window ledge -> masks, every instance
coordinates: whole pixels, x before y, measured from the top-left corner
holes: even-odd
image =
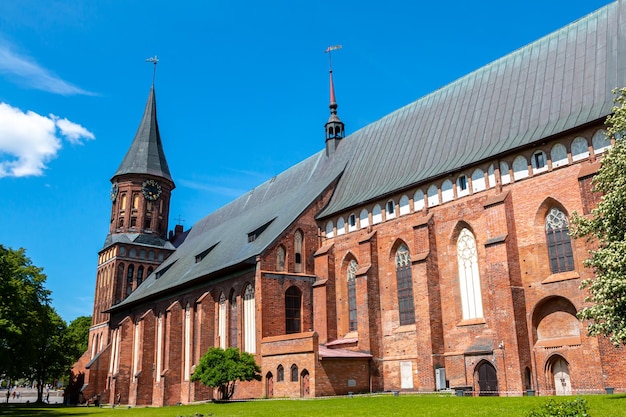
[[[557,282],[575,279],[581,278],[577,271],[566,271],[568,272],[563,272],[549,275],[546,279],[542,281],[542,284],[545,284]]]
[[[398,327],[393,330],[393,333],[398,333],[415,332],[416,330],[416,325],[414,324],[411,324],[407,325],[402,325]]]
[[[347,333],[346,333],[343,338],[343,339],[347,339],[358,338],[358,331],[352,331]]]
[[[477,325],[484,324],[486,323],[484,318],[480,317],[482,318],[476,318],[463,320],[456,325],[458,326],[464,326]]]
[[[543,339],[536,342],[535,347],[552,348],[556,347],[569,346],[576,346],[582,344],[580,335],[575,335],[577,336],[562,337],[546,339]]]

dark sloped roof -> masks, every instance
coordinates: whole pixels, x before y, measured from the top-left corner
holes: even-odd
[[[147,174],[172,180],[163,149],[157,121],[156,102],[154,87],[152,87],[147,101],[142,119],[131,146],[113,177],[125,174]]]
[[[329,216],[395,191],[428,181],[439,176],[530,144],[541,139],[602,118],[610,113],[613,103],[612,88],[626,84],[626,67],[622,56],[626,56],[626,39],[620,28],[626,21],[626,6],[613,2],[597,11],[398,110],[343,139],[330,158],[322,151],[289,169],[199,221],[175,252],[123,302],[112,308],[114,310],[181,286],[190,284],[199,279],[255,259],[335,180],[341,176],[329,204],[318,217]],[[267,227],[253,242],[248,242],[248,234],[269,223]]]
[[[624,31],[620,29],[626,22],[626,6],[616,2],[608,5],[585,17],[474,72],[392,113],[345,138],[337,150],[337,154],[348,153],[349,164],[328,207],[320,214],[320,218],[332,215],[394,191],[424,182],[447,173],[532,143],[550,136],[601,118],[610,113],[613,103],[612,89],[626,85],[626,44]]]
[[[115,243],[130,243],[153,247],[169,249],[175,249],[174,245],[168,241],[161,238],[155,235],[151,235],[135,233],[118,233],[107,235],[103,246],[103,250]]]
[[[111,309],[114,310],[134,302],[192,282],[200,278],[236,265],[244,265],[263,252],[341,173],[345,165],[326,157],[325,152],[319,153],[294,166],[204,218],[194,225],[185,240],[176,251],[125,300]],[[269,223],[253,242],[248,242],[248,234]],[[204,255],[198,263],[196,257]],[[160,271],[164,271],[161,276],[157,278]]]

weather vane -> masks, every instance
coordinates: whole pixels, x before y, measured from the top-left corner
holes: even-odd
[[[158,57],[156,55],[153,57],[151,57],[145,60],[146,62],[150,62],[154,64],[153,75],[152,85],[154,86],[156,71],[156,66],[159,61]]]
[[[332,46],[328,46],[328,47],[325,51],[325,53],[328,53],[329,59],[329,67],[331,72],[332,72],[332,68],[331,51],[342,49],[342,45],[336,45]]]

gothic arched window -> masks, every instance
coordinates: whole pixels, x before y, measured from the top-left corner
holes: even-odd
[[[233,289],[230,294],[229,301],[230,306],[229,323],[229,332],[228,343],[230,347],[237,347],[237,324],[238,320],[237,309],[237,299],[236,294]]]
[[[279,246],[276,253],[276,271],[280,272],[284,271],[285,263],[285,250],[283,246]]]
[[[415,316],[413,296],[411,267],[410,256],[408,249],[405,245],[401,245],[396,254],[397,291],[400,325],[406,325],[415,323]]]
[[[218,318],[218,331],[219,345],[222,349],[226,349],[226,317],[227,311],[226,300],[226,296],[222,292],[219,297]]]
[[[133,283],[134,267],[133,265],[129,265],[127,271],[126,295],[126,296],[130,295],[133,289]]]
[[[463,319],[468,319],[481,318],[483,314],[480,277],[479,273],[476,243],[474,236],[467,228],[463,228],[460,233],[457,242],[457,251],[461,297],[462,303]]]
[[[303,268],[302,267],[302,257],[303,237],[302,232],[298,230],[294,236],[294,272],[302,272]]]
[[[142,282],[143,281],[144,267],[139,265],[137,273],[137,277],[136,282],[138,287]]]
[[[295,364],[294,363],[291,367],[291,381],[293,382],[297,382],[298,380],[298,366]]]
[[[302,299],[301,292],[296,286],[290,286],[285,293],[285,308],[286,330],[286,334],[297,333],[301,332],[301,301]]]
[[[253,285],[248,284],[244,291],[243,316],[244,324],[243,322],[244,332],[244,350],[249,353],[256,353],[256,335],[255,312],[255,294]]]
[[[564,213],[556,207],[552,207],[546,217],[545,227],[551,273],[556,273],[570,271],[574,269],[573,254],[570,236],[569,236],[567,219]]]
[[[284,366],[283,368],[282,364],[279,364],[277,368],[277,382],[281,382],[284,381]]]
[[[347,276],[348,288],[348,299],[349,321],[349,331],[357,331],[357,312],[356,289],[356,273],[358,269],[358,265],[355,260],[351,260],[348,266]]]

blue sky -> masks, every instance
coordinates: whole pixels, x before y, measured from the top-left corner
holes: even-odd
[[[216,1],[58,0],[0,1],[0,244],[14,248],[24,247],[35,265],[44,268],[55,308],[67,322],[92,312],[97,256],[109,229],[111,179],[136,133],[152,81],[152,65],[144,59],[157,55],[156,89],[159,125],[170,170],[177,186],[172,195],[170,229],[180,217],[185,228],[236,197],[323,148],[324,126],[329,114],[327,46],[341,44],[343,49],[332,54],[338,113],[350,133],[480,67],[610,3],[605,0],[564,0],[513,2],[492,1],[474,2],[451,0],[446,3],[412,1]]]

